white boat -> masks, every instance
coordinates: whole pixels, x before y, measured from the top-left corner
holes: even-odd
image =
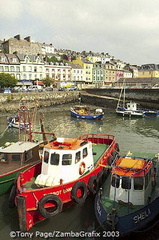
[[[131,101],[127,103],[125,103],[125,81],[121,90],[121,91],[117,105],[116,111],[117,115],[132,117],[143,117],[145,116],[144,111],[137,108],[137,103]],[[123,98],[121,101],[122,96]]]

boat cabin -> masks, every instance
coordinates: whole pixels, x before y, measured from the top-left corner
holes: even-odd
[[[36,185],[45,186],[52,186],[61,184],[69,182],[77,179],[90,170],[91,170],[94,164],[93,160],[92,143],[74,138],[57,138],[57,139],[49,143],[44,147],[42,161],[42,167],[41,174],[36,177],[35,183]]]
[[[4,174],[13,170],[21,167],[28,164],[33,163],[39,160],[40,160],[39,149],[39,143],[30,142],[24,141],[19,141],[15,143],[6,143],[6,145],[5,146],[0,148],[0,174]]]
[[[137,103],[133,102],[130,102],[126,104],[126,109],[132,111],[136,111],[137,109]]]
[[[153,186],[155,182],[155,168],[154,168],[152,160],[146,160],[142,158],[124,157],[120,157],[116,160],[115,164],[112,169],[111,178],[110,194],[109,198],[118,202],[130,203],[134,205],[143,205],[147,204],[150,199],[151,194]]]

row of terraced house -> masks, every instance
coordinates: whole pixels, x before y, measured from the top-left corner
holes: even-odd
[[[39,43],[31,41],[31,37],[27,37],[21,40],[20,35],[14,36],[16,37],[1,41],[0,64],[0,73],[3,72],[9,73],[18,79],[18,84],[26,87],[34,83],[39,84],[43,84],[43,78],[49,77],[53,79],[57,86],[76,85],[80,88],[89,87],[120,86],[125,78],[127,82],[131,87],[135,84],[141,85],[152,85],[158,83],[159,75],[159,69],[157,64],[148,64],[140,66],[131,65],[115,58],[107,53],[102,53],[84,52],[80,53],[69,50],[56,50],[52,44]],[[47,62],[46,60],[54,55],[59,61],[57,62]],[[63,55],[67,56],[67,62],[60,60]]]

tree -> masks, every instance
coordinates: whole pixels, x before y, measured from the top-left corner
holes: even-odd
[[[44,84],[46,87],[51,85],[54,84],[54,79],[47,76],[46,78],[42,80]]]
[[[5,73],[0,73],[0,86],[1,88],[14,87],[17,83],[18,80],[13,76],[11,74]]]

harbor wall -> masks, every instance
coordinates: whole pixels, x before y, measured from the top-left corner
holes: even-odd
[[[15,112],[19,109],[20,105],[25,105],[30,108],[30,109],[35,107],[35,103],[38,108],[47,107],[54,105],[59,105],[67,103],[72,102],[78,101],[79,97],[79,92],[77,91],[55,91],[51,92],[34,92],[24,93],[26,92],[19,93],[3,94],[5,93],[0,94],[0,112],[3,113]]]
[[[105,89],[89,89],[80,92],[81,101],[84,103],[95,105],[103,107],[115,108],[117,104],[121,91],[121,89],[109,88]],[[134,101],[138,104],[140,108],[159,109],[159,89],[126,89],[126,95],[125,93],[126,101],[126,102],[130,101]]]

